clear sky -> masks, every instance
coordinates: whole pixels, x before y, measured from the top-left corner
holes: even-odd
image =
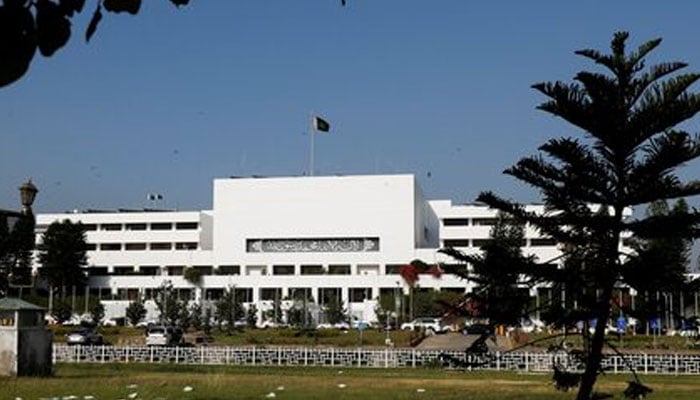
[[[308,172],[310,139],[307,133],[309,113],[316,110],[331,123],[332,134],[316,135],[316,174],[415,173],[427,197],[468,203],[486,188],[521,201],[538,201],[537,193],[500,172],[521,157],[532,154],[545,139],[573,132],[565,123],[534,109],[543,98],[529,86],[542,80],[570,80],[579,69],[596,67],[572,53],[585,47],[607,50],[614,31],[629,30],[633,45],[661,36],[665,41],[649,62],[679,60],[690,62],[690,70],[700,71],[700,3],[696,1],[578,1],[349,0],[346,8],[337,0],[192,0],[190,5],[178,10],[165,0],[145,0],[139,16],[107,14],[89,45],[82,39],[95,2],[89,0],[84,13],[73,21],[74,35],[68,46],[51,58],[36,57],[27,76],[0,92],[0,208],[19,208],[17,186],[30,176],[41,190],[34,208],[39,212],[92,208],[132,208],[148,206],[147,193],[161,193],[165,199],[157,205],[185,210],[211,208],[212,178],[236,175],[300,175]],[[699,164],[692,164],[685,173],[698,177]],[[689,128],[698,132],[696,121]]]

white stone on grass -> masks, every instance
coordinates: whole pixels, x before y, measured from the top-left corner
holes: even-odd
[[[285,389],[284,386],[278,386],[276,390],[279,391],[283,391]]]
[[[125,387],[128,389],[134,389],[138,387],[138,385],[136,384],[130,384]]]
[[[419,393],[424,393],[425,391],[426,390],[422,388],[418,388],[416,391]]]
[[[267,394],[266,397],[267,398],[274,398],[276,397],[276,393],[275,392],[271,392]]]
[[[189,386],[185,386],[183,389],[183,392],[189,392],[193,391],[193,387]]]
[[[138,397],[138,392],[132,392],[134,393],[130,393],[127,397],[130,399],[136,399],[134,398]]]
[[[346,388],[346,384],[340,383],[342,384],[338,384],[338,388],[342,388],[340,389]]]

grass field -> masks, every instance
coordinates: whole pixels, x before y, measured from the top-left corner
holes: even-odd
[[[64,400],[156,400],[212,400],[276,398],[281,399],[331,399],[336,400],[367,399],[454,399],[482,400],[511,399],[542,400],[574,399],[574,392],[564,393],[555,391],[547,375],[527,375],[511,373],[447,371],[436,369],[400,369],[389,370],[277,367],[222,367],[135,364],[57,365],[55,378],[0,378],[0,399],[19,400],[53,399]],[[643,382],[655,390],[647,399],[667,399],[688,400],[700,398],[700,379],[694,376],[646,376]],[[599,389],[616,394],[615,399],[621,399],[628,377],[622,376],[601,377]]]

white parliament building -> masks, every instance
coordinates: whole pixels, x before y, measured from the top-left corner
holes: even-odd
[[[125,308],[129,300],[150,299],[161,285],[170,282],[182,300],[216,300],[230,287],[260,311],[271,308],[272,302],[302,291],[319,301],[336,295],[357,319],[374,320],[374,308],[380,294],[407,289],[397,270],[417,258],[428,264],[454,262],[437,251],[448,246],[475,253],[488,237],[497,212],[479,204],[453,204],[450,200],[425,200],[413,174],[394,175],[225,178],[214,180],[212,209],[199,211],[145,210],[91,210],[36,215],[38,241],[50,223],[66,219],[83,224],[87,231],[89,291],[105,300],[108,312]],[[534,229],[527,227],[523,252],[536,255],[542,261],[556,258],[560,253],[552,239],[540,237]],[[420,289],[446,290],[464,292],[469,290],[467,283],[453,275],[445,274],[438,278],[425,274],[417,281]],[[194,284],[185,279],[183,271],[188,268],[199,270],[201,282]]]

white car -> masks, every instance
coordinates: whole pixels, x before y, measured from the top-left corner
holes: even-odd
[[[400,326],[402,330],[418,330],[422,329],[429,333],[437,334],[440,333],[445,333],[448,331],[448,327],[441,322],[443,321],[439,318],[422,317],[424,318],[417,318],[410,322],[404,323]]]
[[[177,327],[157,325],[158,326],[150,326],[146,332],[146,346],[173,346],[182,344],[183,338],[183,330]]]
[[[344,322],[339,322],[334,324],[328,323],[324,323],[318,324],[316,328],[319,329],[333,329],[344,330],[348,330],[350,329],[350,325],[348,323]]]

